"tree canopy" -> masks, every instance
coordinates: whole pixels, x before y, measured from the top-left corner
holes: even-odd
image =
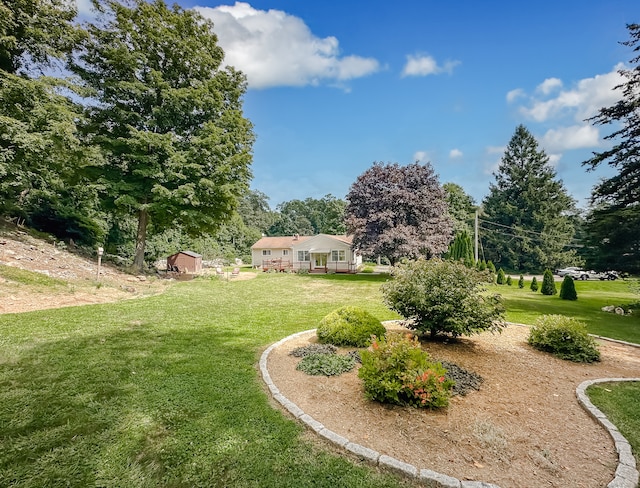
[[[630,40],[620,43],[631,48],[635,54],[630,63],[636,67],[621,69],[618,73],[627,80],[613,89],[621,91],[621,98],[613,106],[601,108],[597,115],[589,120],[595,125],[614,125],[613,131],[605,139],[613,142],[613,146],[605,151],[593,153],[593,157],[582,164],[592,170],[604,163],[617,170],[615,175],[604,179],[595,187],[592,196],[592,208],[587,218],[588,243],[596,250],[589,253],[587,257],[590,265],[600,269],[616,269],[632,272],[640,272],[640,89],[640,24],[628,24]]]
[[[463,188],[457,184],[448,182],[443,185],[445,191],[449,214],[453,220],[454,224],[454,228],[456,232],[464,231],[473,232],[472,224],[477,206],[473,198],[465,192]]]
[[[366,256],[372,258],[379,256],[386,257],[393,264],[402,258],[435,257],[446,251],[451,240],[453,231],[453,223],[447,211],[446,195],[431,165],[415,163],[402,167],[398,163],[384,164],[376,162],[353,182],[346,198],[348,203],[345,212],[348,233],[353,234],[353,244]]]
[[[131,7],[110,0],[103,5],[107,13],[101,21],[88,26],[89,35],[84,41],[78,59],[69,66],[90,91],[91,99],[98,101],[87,109],[90,123],[84,128],[105,155],[105,163],[96,169],[97,181],[101,187],[105,203],[115,210],[137,216],[135,268],[143,267],[147,230],[157,233],[177,224],[186,232],[196,235],[204,231],[213,231],[233,214],[239,196],[248,190],[253,136],[251,123],[242,116],[242,97],[247,86],[244,75],[230,67],[221,68],[224,53],[218,45],[212,23],[193,10],[184,10],[175,4],[171,9],[161,0],[148,3],[143,0],[134,0]]]
[[[346,230],[344,219],[344,213],[347,202],[328,194],[320,199],[308,198],[301,200],[296,199],[279,204],[276,208],[276,215],[275,220],[269,231],[269,235],[312,235],[321,234],[340,235],[345,234]]]
[[[553,268],[576,260],[575,251],[568,248],[574,234],[571,215],[575,210],[575,203],[566,190],[561,180],[556,179],[556,171],[550,166],[548,156],[540,149],[533,135],[521,124],[516,130],[506,149],[495,177],[495,183],[490,184],[490,192],[483,202],[484,215],[481,236],[486,257],[501,267],[516,270],[539,271],[547,267]]]

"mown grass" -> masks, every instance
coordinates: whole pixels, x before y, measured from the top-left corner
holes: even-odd
[[[630,443],[638,464],[640,466],[640,407],[640,382],[619,382],[617,383],[603,383],[592,385],[587,389],[587,393],[590,399],[609,419],[620,431]]]
[[[412,486],[411,482],[335,454],[305,434],[305,430],[272,406],[256,367],[259,355],[266,346],[294,332],[316,327],[320,319],[335,308],[347,305],[361,305],[382,321],[398,317],[383,306],[379,288],[386,275],[348,275],[305,276],[261,273],[253,280],[202,279],[176,284],[162,295],[112,304],[68,308],[0,316],[0,486],[25,487],[59,486],[142,487],[385,487]],[[568,303],[553,297],[527,297],[528,289],[505,292],[511,320],[526,321],[537,313],[570,313],[546,311],[553,300],[564,307],[582,304],[592,307],[589,300]],[[615,282],[613,298],[631,299]]]
[[[518,289],[516,279],[514,285],[494,285],[490,287],[492,291],[499,293],[503,296],[507,312],[506,316],[509,321],[528,324],[533,324],[537,317],[544,314],[557,314],[571,316],[585,323],[590,333],[598,335],[636,343],[640,343],[640,313],[633,314],[628,316],[619,316],[615,314],[601,311],[602,307],[610,305],[627,305],[638,302],[640,296],[633,292],[628,281],[576,281],[575,285],[578,296],[577,301],[561,300],[558,295],[546,296],[530,290],[530,282],[526,282],[524,289]],[[556,283],[559,292],[561,283]]]
[[[178,284],[163,295],[108,305],[88,306],[0,316],[0,486],[31,487],[53,486],[158,487],[230,486],[247,487],[289,487],[322,486],[395,487],[408,485],[407,481],[335,455],[301,435],[304,429],[272,407],[255,367],[260,351],[267,345],[291,333],[314,327],[322,316],[341,304],[363,304],[382,319],[394,317],[380,303],[376,281],[312,280],[288,275],[264,275],[249,281],[204,280]]]

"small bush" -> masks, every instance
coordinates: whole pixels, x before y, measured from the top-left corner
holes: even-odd
[[[525,285],[524,279],[523,275],[520,275],[518,282],[518,285],[519,289],[523,289]]]
[[[507,276],[506,281],[506,283],[508,286],[512,286],[512,280],[511,276]]]
[[[541,290],[541,294],[550,296],[558,293],[552,273],[549,269],[545,269],[543,277],[543,281]]]
[[[448,405],[454,381],[446,378],[446,369],[439,363],[431,362],[429,356],[421,347],[417,339],[409,336],[394,332],[387,335],[386,339],[375,339],[368,350],[361,352],[362,365],[357,374],[364,382],[365,395],[369,398],[379,402],[428,408],[440,408]]]
[[[486,331],[499,331],[504,327],[503,314],[504,310],[500,295],[486,293],[485,287],[487,272],[481,273],[469,268],[458,262],[436,259],[420,259],[393,267],[392,279],[381,286],[384,304],[408,320],[407,326],[423,333],[429,332],[432,337],[444,333],[454,336],[469,335]]]
[[[569,275],[565,275],[561,286],[560,293],[560,298],[566,300],[577,300],[578,297],[576,292],[574,280]]]
[[[318,339],[321,343],[326,343],[333,344],[337,346],[343,346],[366,347],[370,342],[373,335],[380,337],[386,333],[386,330],[380,321],[366,311],[352,306],[348,306],[335,310],[323,318],[318,327],[316,332]]]
[[[322,375],[327,376],[332,376],[341,374],[350,371],[354,368],[356,362],[353,356],[346,355],[315,353],[304,356],[295,369],[305,372],[310,375],[318,376]]]
[[[537,278],[534,276],[531,283],[530,288],[533,292],[537,292],[538,290],[538,285]]]
[[[560,315],[543,315],[537,319],[530,332],[528,343],[537,349],[552,353],[560,358],[577,362],[592,362],[600,360],[600,353],[595,340],[589,335],[585,324],[573,318]]]
[[[496,281],[497,284],[501,285],[506,283],[506,277],[504,272],[502,268],[501,267],[498,271]]]

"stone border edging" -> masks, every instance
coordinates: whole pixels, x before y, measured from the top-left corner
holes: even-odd
[[[614,479],[607,485],[607,488],[637,488],[639,480],[639,473],[636,467],[636,460],[632,453],[630,444],[613,423],[609,421],[605,414],[594,405],[589,399],[586,393],[586,389],[593,384],[619,382],[640,382],[640,378],[604,378],[584,381],[576,388],[576,395],[581,406],[598,422],[608,431],[614,442],[616,451],[618,454],[618,465],[616,470]]]
[[[427,469],[419,469],[413,465],[380,453],[365,446],[351,442],[346,438],[328,429],[284,396],[273,382],[267,368],[268,357],[273,350],[288,341],[303,335],[312,333],[317,329],[308,329],[288,336],[269,346],[261,355],[259,365],[262,376],[274,399],[278,402],[297,419],[304,423],[318,434],[336,445],[373,464],[391,469],[412,478],[416,478],[430,488],[501,488],[496,485],[480,481],[465,481]],[[606,488],[637,488],[639,480],[639,474],[630,444],[617,428],[588,398],[586,394],[587,387],[598,383],[632,381],[640,382],[640,378],[602,378],[582,382],[576,389],[577,400],[585,410],[608,431],[613,440],[618,457],[618,464],[614,478]],[[636,347],[640,345],[610,339],[603,337],[598,338]],[[512,325],[526,325],[513,323]]]

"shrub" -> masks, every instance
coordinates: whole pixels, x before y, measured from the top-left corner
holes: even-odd
[[[379,337],[384,335],[386,330],[380,321],[366,311],[352,306],[347,306],[336,310],[330,313],[321,320],[316,332],[318,339],[321,343],[326,343],[333,344],[337,346],[344,346],[365,347],[370,343],[371,337],[374,335]]]
[[[589,335],[585,324],[573,318],[560,315],[543,315],[536,320],[530,331],[528,343],[537,349],[552,353],[560,358],[577,362],[592,362],[600,360],[600,353],[595,340]]]
[[[356,362],[355,358],[349,355],[341,355],[330,353],[312,353],[314,354],[305,355],[295,368],[310,375],[320,376],[318,375],[332,376],[341,374],[350,371],[354,368]]]
[[[497,284],[501,285],[506,283],[506,277],[504,272],[502,268],[501,267],[498,271],[496,281]]]
[[[486,281],[486,273],[480,273],[465,266],[461,263],[436,259],[428,260],[420,259],[393,268],[391,280],[383,284],[381,288],[385,304],[408,320],[407,326],[423,333],[429,332],[433,337],[439,333],[447,333],[453,336],[468,335],[486,330],[499,331],[504,326],[503,317],[504,309],[499,295],[488,294],[483,286]]]
[[[552,272],[548,269],[545,269],[543,277],[543,281],[541,291],[542,294],[551,296],[557,294],[557,290],[553,276]]]
[[[477,264],[477,269],[480,271],[485,271],[487,268],[487,264],[485,260],[479,260]]]
[[[524,278],[522,274],[521,274],[518,281],[518,285],[519,289],[523,289],[525,285]]]
[[[446,371],[440,363],[431,362],[429,356],[421,347],[417,339],[396,332],[388,334],[386,338],[374,339],[369,349],[361,352],[362,365],[358,372],[358,376],[363,380],[365,393],[368,398],[380,402],[429,408],[440,408],[448,405],[454,381],[446,378]]]
[[[496,269],[494,264],[492,261],[488,261],[487,264],[487,269],[492,273],[496,273]]]
[[[538,290],[538,285],[537,278],[534,276],[531,283],[530,288],[533,292],[537,292]]]
[[[577,300],[578,297],[576,292],[574,280],[569,275],[565,275],[561,287],[560,291],[560,295],[559,295],[561,299],[570,300]]]
[[[314,354],[333,354],[337,353],[337,349],[334,345],[328,344],[308,344],[310,345],[295,348],[288,354],[295,357],[303,357]]]
[[[511,276],[507,276],[506,281],[506,283],[508,286],[512,286],[512,280]]]

